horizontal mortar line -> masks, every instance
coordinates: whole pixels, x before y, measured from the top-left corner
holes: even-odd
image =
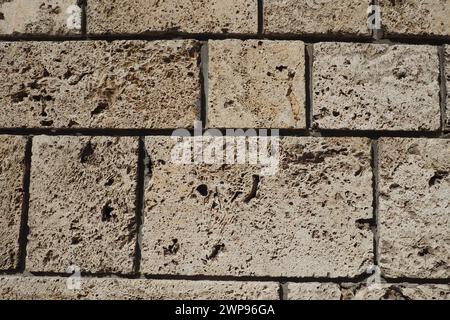
[[[317,34],[256,34],[209,34],[187,33],[151,33],[149,34],[116,34],[104,35],[100,34],[82,35],[66,35],[62,36],[56,35],[28,35],[0,36],[0,41],[10,42],[21,41],[52,41],[56,42],[71,41],[109,41],[132,40],[145,40],[149,41],[164,40],[175,40],[188,39],[201,41],[234,39],[243,40],[281,40],[302,41],[311,43],[324,42],[343,42],[366,43],[380,43],[401,44],[422,44],[437,45],[450,44],[450,36],[434,37],[388,37],[377,40],[369,35],[357,36],[333,34],[329,35]]]
[[[249,130],[254,130],[258,133],[267,132],[268,136],[275,131],[278,131],[279,136],[318,137],[364,137],[372,139],[378,139],[384,137],[424,138],[450,138],[450,136],[444,134],[440,131],[391,131],[361,130],[341,129],[337,130],[321,129],[315,129],[311,130],[303,129],[255,128],[201,128],[202,135],[209,130],[213,130],[220,133],[225,136],[228,130],[238,131],[243,130],[245,134],[236,134],[233,136],[246,136]],[[36,135],[63,136],[173,136],[183,136],[183,132],[188,133],[193,136],[196,131],[191,128],[165,129],[103,129],[99,128],[85,129],[80,128],[74,129],[65,128],[59,129],[33,128],[0,128],[0,135],[17,135],[21,136]]]
[[[255,282],[294,283],[334,283],[338,284],[351,283],[357,284],[366,281],[370,275],[364,274],[354,277],[294,277],[250,276],[219,276],[197,275],[177,275],[165,274],[157,275],[143,274],[145,275],[133,274],[103,273],[81,273],[81,278],[92,279],[118,279],[141,280],[162,280],[185,281],[200,281],[245,282]],[[450,278],[388,278],[382,277],[382,284],[410,284],[414,285],[427,284],[433,285],[434,284],[449,285]],[[22,273],[3,271],[0,276],[18,277],[27,278],[43,278],[47,277],[52,278],[69,278],[72,274],[53,272],[32,272]]]

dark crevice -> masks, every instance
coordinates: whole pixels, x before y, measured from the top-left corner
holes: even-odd
[[[439,78],[440,90],[440,101],[441,123],[441,130],[443,135],[447,128],[447,121],[450,121],[450,119],[446,119],[447,107],[446,105],[447,101],[448,88],[447,87],[447,77],[446,73],[447,71],[445,67],[446,63],[445,58],[445,47],[441,46],[438,50],[439,60],[439,68],[440,74]]]
[[[260,181],[260,176],[258,175],[252,175],[252,187],[249,193],[244,199],[244,203],[248,203],[254,198],[257,196],[257,193]]]
[[[110,203],[108,202],[103,206],[101,214],[101,219],[103,222],[107,222],[111,221],[112,217],[112,213],[114,210],[114,208],[110,206]]]
[[[372,182],[373,198],[372,203],[373,211],[372,222],[371,226],[373,233],[373,245],[374,263],[375,267],[379,265],[379,183],[378,160],[378,140],[372,140],[371,151]]]
[[[95,148],[94,144],[93,146],[89,140],[83,147],[80,152],[79,158],[81,163],[86,163],[94,153]]]
[[[19,272],[24,272],[26,267],[27,243],[27,239],[29,231],[28,222],[29,205],[30,195],[30,182],[31,168],[32,146],[32,139],[31,137],[27,140],[24,157],[23,192],[23,196],[21,216],[20,226],[19,241],[18,263],[17,268]]]
[[[262,35],[264,32],[264,1],[262,0],[258,0],[257,7],[258,5],[257,12],[257,26],[258,34]]]
[[[214,246],[210,254],[206,256],[207,261],[208,260],[211,260],[217,257],[219,253],[225,249],[225,245],[222,243],[221,243],[214,245]]]
[[[87,12],[86,14],[87,6],[87,0],[77,0],[77,4],[81,9],[81,35],[84,36],[87,34]]]
[[[306,44],[305,49],[305,86],[306,92],[305,107],[306,127],[308,131],[312,128],[313,104],[313,74],[314,52],[313,54],[314,49],[313,44]]]

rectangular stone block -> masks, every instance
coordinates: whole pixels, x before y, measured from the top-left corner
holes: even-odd
[[[258,163],[227,164],[217,158],[217,163],[205,158],[205,163],[193,164],[175,156],[184,151],[187,160],[194,138],[147,137],[146,146],[150,165],[145,187],[144,216],[141,271],[145,274],[222,275],[245,276],[311,276],[324,277],[355,276],[363,273],[372,262],[373,235],[369,225],[372,214],[372,173],[370,165],[370,140],[357,138],[337,138],[283,137],[276,152],[276,141],[272,139],[270,148],[259,138],[259,149],[268,147],[272,154],[271,172],[262,169],[268,162],[259,157]],[[221,148],[233,149],[232,138],[222,141],[220,137],[204,142],[205,156],[212,145]],[[255,147],[254,140],[238,138],[238,143],[249,143],[248,150]],[[226,156],[239,157],[243,154],[239,147],[239,154],[231,152]]]
[[[382,23],[385,36],[450,36],[450,2],[447,0],[442,1],[428,0],[407,0],[403,1],[379,0],[382,16]]]
[[[208,45],[209,53],[208,76],[208,128],[306,128],[305,111],[305,74],[304,43],[299,41],[291,41],[225,40],[223,41],[209,41]]]
[[[353,35],[370,36],[371,33],[368,27],[367,19],[368,15],[367,11],[371,2],[370,0],[341,0],[337,2],[332,0],[310,1],[312,0],[264,0],[264,27],[265,33],[272,34],[307,34],[328,35],[332,34],[337,35]]]
[[[224,281],[201,281],[167,280],[130,279],[114,278],[80,278],[80,290],[69,289],[67,285],[68,279],[55,277],[27,277],[5,276],[0,278],[0,296],[6,300],[143,300],[239,300],[278,300],[279,283],[271,282],[246,282]]]
[[[380,266],[384,275],[388,277],[435,278],[448,278],[450,274],[449,264],[450,258],[450,237],[449,233],[450,193],[450,140],[440,139],[418,139],[384,138],[379,141],[379,185],[380,189],[379,222],[379,240]]]
[[[0,188],[1,192],[0,197],[0,228],[2,231],[0,235],[0,270],[4,271],[14,269],[18,267],[19,238],[23,200],[23,187],[24,165],[26,138],[17,136],[0,136]]]
[[[0,80],[0,127],[91,128],[113,128],[117,129],[138,128],[166,128],[191,127],[199,115],[200,93],[200,73],[198,61],[200,46],[199,42],[188,40],[171,41],[96,41],[46,42],[13,42],[0,44],[0,73],[3,75]]]
[[[30,35],[73,35],[81,33],[82,23],[82,10],[77,0],[0,0],[0,35],[17,35],[21,34]]]
[[[434,131],[439,129],[441,125],[440,105],[439,68],[438,48],[433,46],[368,44],[340,43],[320,43],[314,46],[313,89],[313,126],[322,129],[423,131]]]
[[[97,0],[89,0],[87,7],[88,32],[92,34],[122,34],[159,32],[180,33],[229,33],[238,34],[257,33],[257,0],[252,0],[201,0],[197,1],[185,0],[136,0],[132,1],[124,0],[115,0],[113,6],[108,2]]]
[[[290,300],[450,300],[450,289],[448,285],[420,284],[394,284],[384,283],[368,285],[367,283],[344,283],[340,284],[332,283],[288,283],[285,287],[287,290],[287,298]]]
[[[138,150],[138,138],[124,137],[78,137],[60,136],[54,137],[40,136],[33,139],[30,193],[30,202],[28,223],[29,227],[26,268],[33,272],[66,272],[71,265],[87,272],[99,272],[132,273],[136,239],[136,189]]]

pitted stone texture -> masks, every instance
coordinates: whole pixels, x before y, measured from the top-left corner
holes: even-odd
[[[446,0],[406,0],[402,1],[380,0],[383,28],[386,35],[406,35],[410,36],[414,35],[421,36],[450,36],[450,1]]]
[[[0,295],[2,299],[13,300],[72,300],[76,299],[85,300],[135,300],[139,299],[152,300],[229,300],[236,299],[265,300],[277,300],[279,285],[273,282],[247,282],[203,281],[127,279],[115,278],[81,278],[81,290],[69,290],[66,285],[67,279],[63,278],[49,277],[6,277],[0,277]]]
[[[341,284],[342,299],[345,300],[450,300],[450,289],[448,285],[420,284],[374,284],[369,287],[365,284],[361,283],[361,284]]]
[[[138,142],[136,138],[124,137],[72,137],[62,136],[54,137],[40,136],[33,139],[31,175],[29,216],[28,220],[29,232],[27,250],[27,267],[28,271],[65,272],[69,266],[74,265],[88,272],[105,272],[128,273],[132,272],[136,233],[135,214],[135,200],[138,152]]]
[[[20,34],[37,35],[56,35],[79,34],[81,31],[82,10],[77,4],[78,0],[0,0],[0,35],[11,35]]]
[[[189,40],[172,41],[121,41],[107,42],[103,41],[51,42],[28,42],[0,43],[0,50],[0,127],[94,128],[168,128],[191,127],[199,114],[200,86],[198,61],[200,46],[198,42]]]
[[[445,65],[446,83],[447,91],[446,110],[446,126],[449,131],[450,129],[450,46],[447,45],[445,48]]]
[[[328,34],[351,35],[363,35],[370,36],[370,31],[367,25],[367,12],[370,2],[369,0],[340,0],[338,5],[334,0],[322,0],[318,1],[304,0],[264,0],[264,27],[265,33],[274,34]]]
[[[87,8],[88,32],[94,34],[117,33],[117,34],[163,32],[188,33],[233,33],[237,34],[252,33],[257,33],[257,0],[202,0],[198,1],[184,0],[136,0],[132,1],[126,0],[115,0],[106,2],[99,0],[89,0]]]
[[[341,292],[338,284],[330,283],[287,283],[287,299],[290,300],[340,300],[341,296]]]
[[[440,112],[439,63],[437,47],[432,46],[390,45],[373,44],[321,43],[314,46],[313,88],[313,126],[325,129],[379,130],[431,131],[439,129],[441,120]]]
[[[370,166],[370,140],[353,138],[282,138],[280,145],[279,171],[275,174],[262,176],[261,165],[242,164],[224,165],[219,163],[212,165],[179,164],[171,159],[171,153],[178,154],[180,145],[170,137],[148,137],[145,142],[151,165],[145,188],[145,199],[141,271],[148,274],[294,276],[355,276],[364,272],[373,259],[372,247],[373,235],[366,221],[372,217],[372,172]],[[192,143],[193,138],[185,138],[184,144]],[[214,142],[221,146],[220,138],[214,138]],[[231,138],[227,138],[227,144],[231,144]],[[259,148],[266,148],[263,143]]]
[[[382,138],[379,144],[380,205],[379,210],[379,234],[380,266],[382,273],[388,277],[441,278],[446,278],[450,276],[450,237],[449,233],[450,193],[450,140],[438,139],[418,139]]]
[[[305,88],[304,43],[299,41],[289,41],[225,40],[225,41],[209,41],[208,92],[208,127],[238,128],[306,128],[305,111]]]
[[[0,235],[0,270],[8,270],[16,268],[18,262],[19,238],[21,217],[23,196],[23,185],[24,163],[26,139],[22,137],[8,136],[0,136],[0,188],[1,192],[0,201],[0,228],[2,231]]]

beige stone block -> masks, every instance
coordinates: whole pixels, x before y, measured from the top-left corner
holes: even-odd
[[[209,52],[208,77],[208,127],[235,128],[306,128],[305,111],[305,70],[304,43],[299,41],[289,41],[225,40],[223,41],[210,41],[208,45]]]
[[[278,292],[279,286],[276,282],[246,282],[224,281],[202,281],[168,280],[131,279],[115,278],[80,278],[80,290],[72,290],[67,287],[68,279],[53,277],[27,277],[5,276],[0,278],[0,296],[6,300],[143,300],[238,300],[277,300],[279,296]]]
[[[16,268],[18,264],[19,238],[23,200],[23,187],[24,165],[26,138],[17,136],[0,136],[0,188],[1,192],[0,201],[0,228],[2,231],[0,235],[0,270],[8,270]]]
[[[379,219],[379,238],[380,266],[383,274],[388,277],[435,278],[448,278],[450,274],[449,264],[450,258],[449,216],[450,210],[450,140],[438,139],[423,139],[383,138],[379,143],[379,186],[380,190]]]
[[[370,36],[370,31],[367,24],[368,10],[370,4],[370,0],[341,0],[338,2],[331,0],[264,0],[264,27],[265,33],[276,34],[311,34],[326,35],[330,34],[343,35],[353,35]]]
[[[145,186],[144,216],[141,271],[145,274],[220,275],[247,276],[355,276],[363,273],[373,260],[373,234],[367,222],[372,218],[372,173],[370,165],[370,140],[357,138],[335,138],[283,137],[280,143],[279,157],[273,152],[273,163],[279,171],[263,171],[261,161],[256,164],[223,164],[219,161],[214,164],[180,164],[171,154],[178,154],[180,143],[191,144],[193,137],[182,141],[167,137],[147,137],[146,148],[151,163]],[[218,138],[213,138],[213,144],[224,146]],[[227,148],[232,146],[232,140],[227,139]],[[258,148],[266,148],[262,142]],[[212,145],[205,142],[207,149]]]
[[[198,42],[189,40],[169,41],[120,41],[14,42],[0,44],[0,73],[3,75],[0,80],[0,127],[91,128],[113,128],[117,129],[138,128],[155,128],[162,129],[184,127],[192,127],[200,112],[200,72],[198,62],[200,47]]]
[[[124,0],[116,0],[112,3],[99,0],[89,0],[87,8],[88,32],[95,34],[116,33],[116,34],[162,32],[195,33],[225,33],[244,34],[257,32],[257,0],[198,0],[194,1],[188,0],[136,0],[132,1]]]
[[[342,43],[320,43],[314,46],[313,91],[313,125],[318,128],[327,129],[412,131],[431,131],[440,129],[439,67],[438,50],[435,46],[366,44]]]
[[[82,26],[82,11],[81,7],[77,5],[78,0],[0,0],[0,35],[15,35],[19,34],[36,35],[65,35],[80,34]]]
[[[29,229],[26,267],[28,271],[45,272],[66,272],[68,267],[73,265],[79,267],[81,271],[92,272],[132,273],[133,263],[136,240],[136,186],[138,151],[138,138],[124,137],[76,137],[60,136],[54,137],[40,136],[33,139],[30,193],[30,204],[28,221]]]
[[[287,296],[287,300],[340,300],[341,296],[340,285],[333,283],[316,283],[288,283],[286,288],[288,289]]]

